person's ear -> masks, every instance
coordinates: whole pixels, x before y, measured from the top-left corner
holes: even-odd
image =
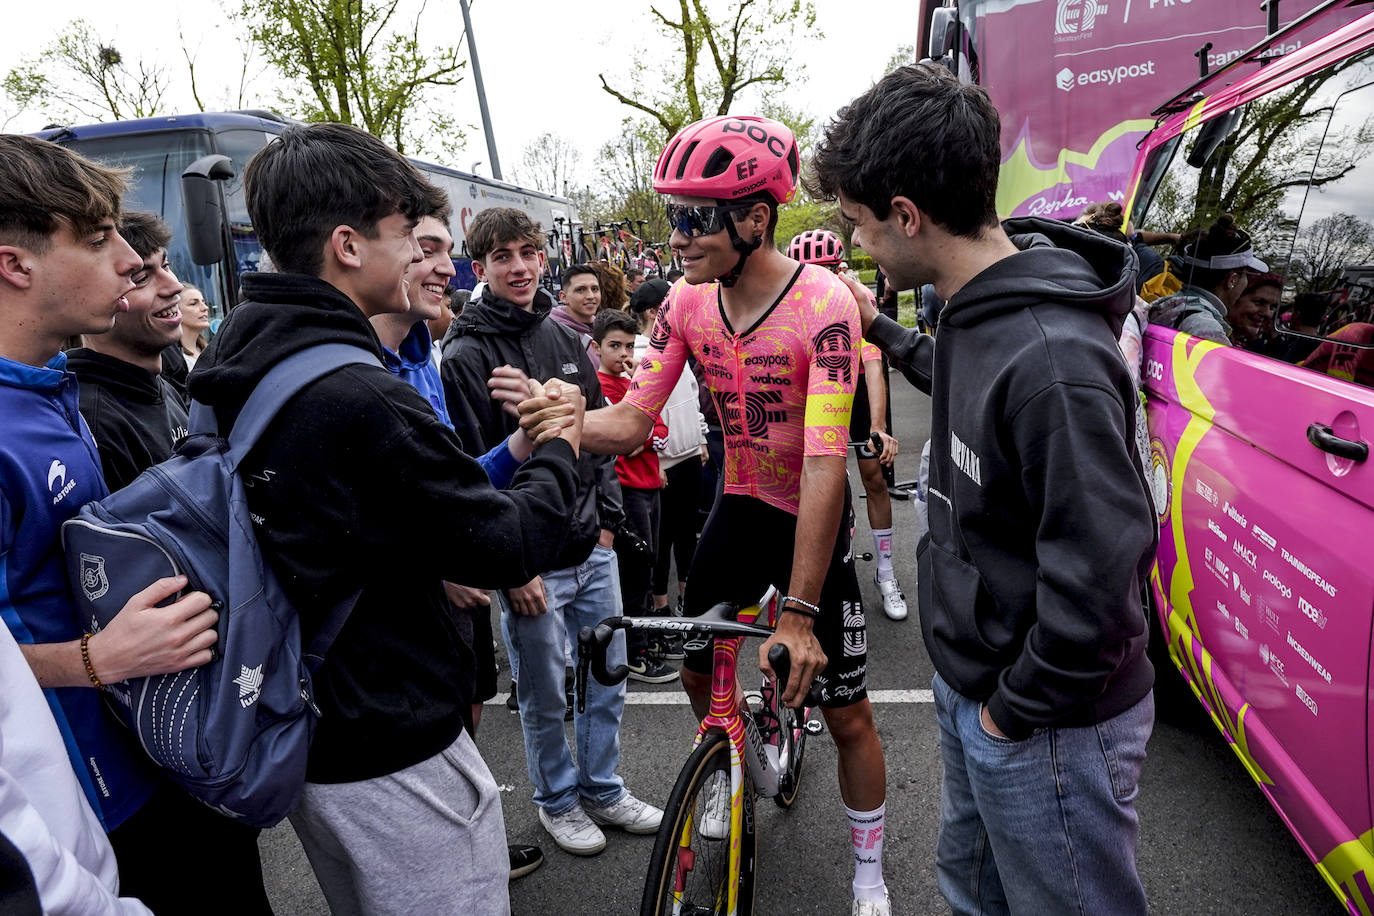
[[[343,267],[356,269],[360,267],[362,261],[360,253],[359,235],[352,227],[345,225],[337,225],[331,233],[326,250],[326,256],[331,258]]]
[[[26,249],[15,246],[0,246],[0,279],[16,288],[27,289],[33,285],[33,279],[31,275],[33,255]]]
[[[485,266],[483,261],[479,259],[473,259],[471,265],[475,276],[478,281],[483,282],[487,281],[486,271]]]
[[[898,196],[891,199],[889,219],[894,220],[899,231],[909,238],[917,236],[925,216],[909,198],[902,196]]]

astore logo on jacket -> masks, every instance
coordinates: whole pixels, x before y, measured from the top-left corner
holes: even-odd
[[[59,459],[53,458],[47,473],[47,481],[49,489],[53,494],[52,504],[56,505],[74,489],[77,483],[75,478],[67,480],[67,468]]]

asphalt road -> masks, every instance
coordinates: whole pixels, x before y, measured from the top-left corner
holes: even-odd
[[[1336,914],[1344,911],[1227,746],[1171,671],[1161,671],[1157,694],[1159,715],[1141,782],[1139,866],[1154,913],[1162,914],[1285,914]],[[912,603],[912,618],[899,624],[882,615],[870,564],[859,564],[869,622],[869,687],[880,700],[874,708],[889,767],[885,870],[895,915],[916,916],[949,912],[937,890],[933,861],[939,808],[940,770],[935,717],[928,693],[933,671],[915,619],[915,547],[920,525],[912,502],[894,502],[898,575]],[[504,709],[504,694],[487,707],[477,741],[503,791],[509,840],[542,845],[548,858],[543,868],[511,886],[515,914],[626,914],[636,912],[653,839],[609,832],[606,851],[584,860],[560,852],[538,824],[525,771],[518,717]],[[760,801],[760,872],[756,907],[761,914],[848,914],[851,868],[847,829],[834,775],[836,757],[828,736],[810,742],[802,798],[786,812]],[[654,687],[632,683],[621,735],[621,771],[633,793],[661,806],[690,747],[695,725],[676,683]],[[269,891],[279,916],[326,914],[328,909],[292,830],[285,824],[264,834],[260,842]],[[913,478],[929,422],[929,401],[894,373],[895,431],[902,443],[897,478]],[[860,507],[856,550],[872,549],[866,519]],[[855,470],[850,476],[857,496],[862,489]]]

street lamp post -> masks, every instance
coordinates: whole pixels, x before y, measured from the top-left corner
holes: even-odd
[[[502,180],[502,175],[484,89],[476,45],[474,39],[468,0],[459,0],[464,22],[481,117],[486,140],[493,179]]]

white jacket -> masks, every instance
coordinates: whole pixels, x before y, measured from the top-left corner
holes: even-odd
[[[0,830],[25,857],[33,876],[45,914],[81,916],[151,916],[150,911],[136,899],[117,897],[118,879],[115,855],[77,780],[46,699],[8,627],[0,623]]]

